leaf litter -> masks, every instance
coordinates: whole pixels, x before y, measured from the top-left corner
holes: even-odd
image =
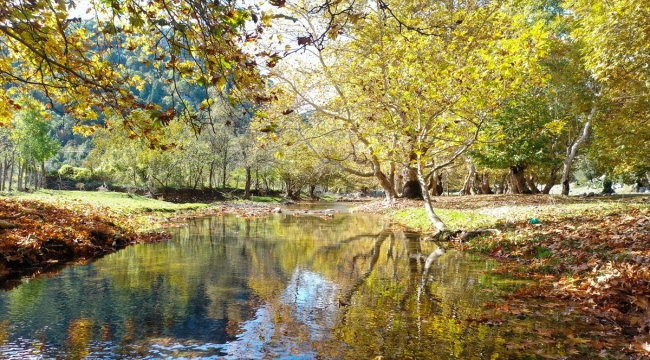
[[[540,317],[548,316],[549,311],[560,312],[567,316],[577,310],[598,327],[588,330],[590,337],[579,335],[581,324],[574,324],[575,332],[565,329],[560,333],[541,328],[537,334],[554,343],[562,339],[564,346],[573,345],[568,354],[576,358],[592,357],[615,358],[646,358],[650,356],[650,210],[645,199],[633,198],[590,199],[544,196],[512,196],[437,197],[434,208],[466,210],[495,215],[493,226],[501,232],[476,238],[466,243],[455,241],[450,245],[462,250],[482,252],[499,261],[499,266],[492,272],[509,277],[534,280],[512,292],[503,292],[498,303],[485,305],[494,308],[479,316],[467,319],[469,323],[497,326],[505,322],[504,315],[515,321],[532,315]],[[392,204],[384,202],[370,202],[359,207],[357,211],[389,214],[396,209],[406,210],[422,208],[422,201],[400,200]],[[527,221],[534,216],[540,219],[540,224],[531,224]],[[539,357],[556,358],[553,354],[540,352]],[[508,346],[525,348],[533,344],[511,344]]]

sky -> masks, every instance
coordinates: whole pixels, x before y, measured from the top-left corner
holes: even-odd
[[[75,8],[69,8],[69,18],[73,18],[77,17],[84,18],[88,18],[92,17],[92,14],[87,14],[86,12],[89,7],[90,7],[90,3],[89,0],[73,0],[76,6]]]

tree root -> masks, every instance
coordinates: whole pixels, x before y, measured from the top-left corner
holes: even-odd
[[[439,241],[443,242],[450,241],[466,242],[476,237],[485,235],[490,234],[500,234],[500,231],[496,229],[476,229],[478,230],[465,231],[461,230],[451,231],[452,230],[439,231],[435,233],[424,238],[424,240],[433,241]]]

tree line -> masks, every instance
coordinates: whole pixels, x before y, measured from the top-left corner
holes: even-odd
[[[41,0],[0,7],[0,36],[6,55],[0,64],[4,86],[2,115],[11,119],[21,106],[16,101],[16,91],[37,91],[47,106],[85,122],[74,129],[94,138],[87,166],[119,181],[163,186],[210,187],[226,184],[229,156],[243,172],[248,195],[254,172],[277,173],[288,196],[296,197],[306,185],[312,194],[319,184],[354,182],[379,186],[391,201],[399,196],[422,197],[429,217],[440,231],[446,228],[434,212],[431,197],[442,194],[447,180],[464,170],[460,194],[547,192],[557,183],[567,196],[577,160],[589,173],[643,182],[648,173],[648,41],[648,1],[553,0],[377,1],[269,1],[269,7],[243,7],[231,1],[219,3],[116,0],[92,4],[93,24],[66,16],[72,2]]]

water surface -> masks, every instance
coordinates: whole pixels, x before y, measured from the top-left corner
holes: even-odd
[[[433,242],[421,242],[417,234],[391,231],[386,223],[377,217],[336,212],[332,218],[313,215],[285,213],[259,219],[246,219],[229,216],[200,219],[183,228],[175,229],[172,241],[130,247],[86,265],[68,267],[57,274],[31,280],[10,291],[0,293],[0,358],[255,358],[309,359],[314,358],[474,358],[478,359],[526,357],[535,352],[562,354],[569,349],[538,330],[545,327],[556,331],[567,326],[567,315],[575,313],[573,309],[563,307],[542,312],[533,309],[524,316],[514,312],[506,324],[493,321],[472,321],[493,310],[498,291],[523,285],[485,275],[496,263],[480,256],[451,250],[443,254]],[[311,206],[312,212],[329,206]]]

